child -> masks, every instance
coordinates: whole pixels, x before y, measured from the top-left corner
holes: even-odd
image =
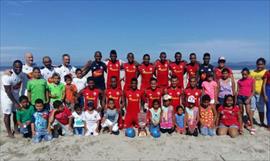
[[[58,73],[54,73],[52,76],[53,82],[48,85],[50,101],[50,106],[52,110],[54,108],[53,104],[56,100],[60,101],[64,100],[65,96],[65,85],[59,81],[61,80],[59,73],[58,75]]]
[[[32,115],[35,111],[33,106],[29,104],[28,98],[26,96],[22,95],[19,99],[19,102],[21,106],[21,108],[17,109],[16,116],[18,127],[19,125],[20,133],[24,136],[22,137],[28,138],[26,137],[31,137],[31,121]]]
[[[35,102],[36,113],[35,111],[33,115],[32,114],[31,126],[33,138],[33,142],[37,143],[43,140],[42,139],[46,140],[44,141],[48,141],[52,140],[52,135],[49,133],[51,133],[50,126],[48,122],[49,115],[48,111],[44,109],[44,104],[42,100],[41,99],[37,99]]]
[[[186,109],[185,114],[185,121],[187,129],[185,130],[187,131],[186,134],[189,135],[198,136],[198,132],[197,125],[199,121],[199,112],[198,107],[195,106],[195,97],[191,95],[190,97],[189,95],[187,102],[188,102],[188,106],[184,109]]]
[[[161,110],[159,102],[160,101],[156,99],[154,100],[153,101],[153,107],[149,109],[150,118],[149,121],[149,130],[151,135],[152,135],[152,131],[155,129],[159,129],[158,130],[160,129],[159,125],[160,127],[160,122]]]
[[[99,113],[95,110],[94,104],[91,100],[89,103],[88,101],[88,105],[85,112],[85,118],[87,129],[85,136],[89,136],[92,135],[97,136],[99,133],[98,127],[99,127],[101,117],[100,117]]]
[[[41,73],[39,68],[38,67],[34,67],[32,71],[32,79],[28,81],[27,86],[27,94],[28,98],[32,105],[34,105],[36,100],[38,99],[42,99],[44,103],[47,103],[48,99],[49,101],[48,94],[48,89],[47,82],[46,80],[41,78]]]
[[[83,71],[79,68],[77,68],[75,72],[76,76],[77,77],[73,78],[73,81],[77,88],[77,92],[79,93],[86,87],[87,83],[87,79],[84,77],[83,76]],[[79,98],[78,96],[78,101],[80,105],[83,105],[83,98],[81,95]]]
[[[177,106],[176,111],[177,109],[177,113],[175,114],[175,118],[176,122],[175,120],[176,131],[180,134],[184,134],[186,133],[185,126],[185,116],[184,107],[182,106]]]
[[[174,110],[173,106],[170,105],[171,97],[170,95],[166,94],[163,97],[163,104],[161,113],[160,130],[163,133],[169,133],[169,134],[173,133],[174,129],[175,121],[175,117]]]
[[[65,106],[64,106],[62,101],[56,100],[53,104],[54,108],[50,113],[50,123],[53,130],[53,135],[56,139],[59,135],[59,133],[62,135],[72,135],[71,130],[73,129],[70,127],[71,123],[71,116],[72,114],[70,110]]]
[[[256,107],[252,107],[251,104],[251,100],[254,94],[255,90],[255,80],[250,77],[249,76],[250,73],[248,68],[244,68],[241,73],[242,73],[242,77],[239,81],[238,79],[237,97],[237,102],[240,108],[242,116],[243,117],[244,110],[243,107],[245,105],[246,112],[248,116],[249,120],[247,127],[251,134],[254,135],[256,130],[253,125],[253,118],[254,112]],[[248,127],[249,126],[251,127]]]
[[[77,98],[77,89],[76,85],[72,84],[72,77],[69,75],[68,75],[64,76],[64,77],[66,85],[65,86],[65,102],[66,104],[69,108],[70,109],[73,111],[74,105],[77,99],[76,96]]]
[[[222,71],[222,76],[220,80],[219,78],[218,85],[218,104],[223,105],[224,103],[224,99],[225,95],[235,95],[235,82],[233,77],[230,77],[230,70],[228,68],[224,68]]]
[[[217,117],[217,121],[216,125],[218,125],[218,135],[225,135],[229,134],[232,138],[236,137],[239,135],[239,131],[242,132],[242,118],[240,110],[238,107],[239,106],[234,105],[234,99],[232,95],[226,95],[224,101],[224,105],[220,106],[218,109]]]
[[[138,113],[138,121],[139,125],[138,130],[138,136],[147,136],[147,132],[146,128],[147,124],[147,114],[142,111]]]
[[[211,99],[210,104],[214,104],[217,103],[217,84],[213,79],[213,73],[211,72],[207,74],[207,76],[206,81],[203,81],[202,86],[203,91],[203,95],[207,94],[208,95],[209,95]]]
[[[118,122],[119,114],[117,108],[116,110],[114,99],[110,98],[108,101],[108,104],[107,109],[102,120],[102,125],[101,123],[102,128],[104,128],[108,127],[109,129],[110,134],[117,134],[115,135],[119,134]]]
[[[85,131],[86,127],[85,116],[85,112],[83,111],[83,107],[79,104],[75,104],[74,106],[74,110],[76,110],[72,113],[73,127],[75,135],[80,135],[80,136],[84,135],[86,130]]]
[[[210,104],[211,99],[209,95],[204,95],[202,98],[202,102],[200,108],[199,107],[200,123],[200,130],[202,135],[207,136],[205,135],[213,136],[215,135],[215,131],[216,115],[216,110],[214,106]]]

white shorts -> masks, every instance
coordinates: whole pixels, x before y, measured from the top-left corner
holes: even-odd
[[[98,134],[98,132],[96,132],[96,128],[98,127],[97,123],[96,123],[89,125],[88,123],[87,126],[87,133],[86,131],[85,136],[89,136],[92,135],[97,136]]]
[[[12,113],[12,112],[16,112],[16,109],[15,105],[12,101],[11,102],[9,98],[1,98],[1,106],[3,114],[8,114],[8,115]]]
[[[111,126],[113,125],[113,126],[112,128],[113,133],[114,132],[117,132],[118,130],[118,123],[115,123],[114,125],[113,124],[112,122],[110,120],[106,119],[104,123],[101,125],[103,129],[105,127]]]

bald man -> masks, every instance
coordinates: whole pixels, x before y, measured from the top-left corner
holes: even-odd
[[[33,69],[33,68],[37,66],[36,63],[32,62],[34,61],[33,54],[31,52],[27,52],[26,54],[25,52],[25,64],[23,66],[22,71],[27,74],[31,73]]]
[[[43,77],[45,79],[50,82],[51,80],[52,82],[51,78],[54,72],[55,72],[55,68],[52,64],[52,61],[50,57],[48,56],[44,56],[42,60],[43,60],[43,65],[45,66],[41,67],[41,74]]]

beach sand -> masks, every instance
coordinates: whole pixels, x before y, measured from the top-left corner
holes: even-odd
[[[122,130],[119,136],[104,134],[94,137],[83,137],[75,136],[61,137],[50,142],[42,142],[38,144],[32,143],[30,139],[25,139],[16,134],[16,139],[11,139],[7,138],[3,122],[3,117],[1,112],[0,123],[1,127],[0,132],[0,156],[1,160],[83,160],[222,160],[269,160],[270,156],[270,132],[264,128],[256,126],[257,132],[255,136],[250,135],[248,131],[245,130],[243,135],[233,139],[228,136],[202,137],[204,136],[195,137],[180,135],[175,133],[171,135],[166,134],[157,139],[152,138],[151,136],[143,137],[128,138],[124,136],[124,132]],[[256,111],[255,117],[258,121],[258,115]]]

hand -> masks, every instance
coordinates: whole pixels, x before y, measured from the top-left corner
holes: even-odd
[[[239,132],[242,136],[243,132],[243,128],[240,128],[239,131]]]
[[[105,118],[104,117],[101,121],[102,125],[105,121]]]
[[[268,101],[268,96],[264,96],[264,99],[267,104],[269,100]]]
[[[68,129],[71,131],[73,131],[73,128],[70,126],[68,126]]]
[[[26,121],[26,124],[27,126],[31,124],[31,122],[30,121]]]
[[[245,104],[249,104],[251,99],[249,97],[245,102]]]
[[[35,136],[36,134],[36,132],[34,131],[32,131],[32,136]]]
[[[50,98],[56,98],[56,95],[50,95]]]
[[[112,132],[112,126],[109,126],[109,131]]]
[[[19,103],[15,103],[15,107],[18,109],[22,108],[22,105]]]

